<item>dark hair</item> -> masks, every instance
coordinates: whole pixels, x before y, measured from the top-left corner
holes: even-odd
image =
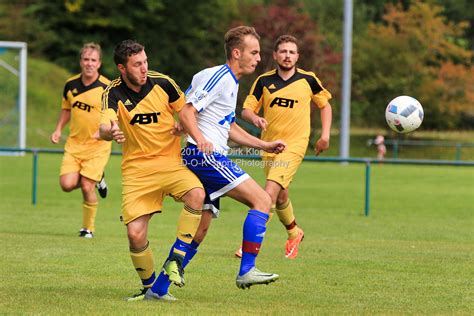
[[[90,49],[95,50],[98,52],[99,56],[99,60],[101,60],[102,53],[101,52],[101,48],[99,44],[93,42],[89,42],[84,44],[79,53],[80,60],[81,58],[82,60],[82,56],[85,50]]]
[[[127,62],[129,57],[137,54],[144,50],[144,46],[134,40],[132,40],[128,39],[121,42],[117,45],[114,51],[114,61],[116,65],[123,64],[124,66]]]
[[[275,42],[274,47],[274,51],[277,52],[279,45],[283,43],[289,43],[287,42],[293,43],[298,47],[297,39],[294,36],[290,35],[281,35]]]
[[[254,37],[259,40],[260,38],[254,27],[246,26],[239,26],[229,30],[224,36],[225,46],[226,57],[229,61],[232,55],[232,50],[236,48],[241,49],[243,48],[243,40],[245,36],[250,35]]]

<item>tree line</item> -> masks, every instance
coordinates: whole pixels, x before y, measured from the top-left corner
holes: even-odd
[[[46,59],[73,72],[78,72],[78,52],[83,43],[93,41],[101,44],[103,51],[103,73],[111,78],[118,76],[112,57],[114,46],[123,39],[132,38],[144,44],[148,53],[150,69],[171,75],[184,90],[189,84],[193,74],[203,68],[225,62],[223,36],[230,27],[242,24],[253,25],[261,36],[261,49],[262,61],[254,75],[242,80],[239,98],[242,102],[256,76],[274,67],[271,55],[274,40],[281,34],[291,34],[299,38],[300,58],[299,67],[314,71],[334,97],[332,101],[336,123],[339,118],[342,54],[343,1],[305,0],[214,0],[198,1],[176,0],[50,0],[7,1],[0,3],[0,39],[27,42],[30,56]],[[469,0],[428,0],[424,1],[354,0],[351,119],[353,125],[373,127],[385,126],[383,113],[388,102],[398,95],[412,95],[421,102],[425,110],[424,129],[474,129],[474,2]]]

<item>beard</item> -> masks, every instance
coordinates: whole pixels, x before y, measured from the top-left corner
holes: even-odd
[[[137,86],[142,86],[143,84],[139,82],[139,80],[127,73],[126,76],[128,81],[133,85],[139,87]]]
[[[278,64],[278,67],[283,71],[290,71],[295,68],[295,65],[294,65],[290,67],[284,66],[286,65]]]

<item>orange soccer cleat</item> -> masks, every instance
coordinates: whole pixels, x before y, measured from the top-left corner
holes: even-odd
[[[300,227],[299,230],[297,237],[293,239],[288,239],[286,242],[286,253],[285,257],[289,259],[294,259],[297,257],[298,253],[298,248],[304,237],[304,233],[302,229]]]

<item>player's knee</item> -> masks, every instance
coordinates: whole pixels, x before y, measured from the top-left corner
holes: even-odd
[[[263,190],[260,190],[256,196],[254,204],[252,208],[261,211],[265,213],[269,213],[270,211],[272,202],[269,194]]]
[[[76,186],[66,183],[60,182],[60,186],[63,192],[70,192],[77,188]]]
[[[130,248],[137,249],[145,245],[147,241],[146,232],[142,230],[139,230],[129,229],[127,233],[130,245]]]
[[[193,188],[193,189],[187,192],[184,198],[184,202],[191,207],[195,209],[202,209],[202,208],[204,201],[205,195],[205,191],[201,188]]]
[[[62,190],[62,191],[66,192],[70,192],[80,187],[80,178],[82,178],[78,175],[72,174],[64,174],[66,175],[61,175],[59,178],[59,183]]]

